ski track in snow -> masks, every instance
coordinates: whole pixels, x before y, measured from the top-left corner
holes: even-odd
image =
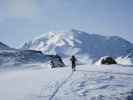
[[[63,85],[67,83],[74,73],[72,70],[72,73],[68,76],[67,77],[67,78],[58,85],[57,86],[55,90],[53,91],[52,95],[50,95],[49,94],[49,99],[47,100],[52,100],[56,95],[60,89],[61,89]],[[42,97],[43,98],[48,97],[48,96],[41,96],[43,93],[44,88],[45,89],[43,86],[40,92],[40,96],[37,97]]]
[[[109,67],[105,66],[98,66],[84,65],[80,65],[82,66],[77,66],[77,68],[76,72],[71,72],[70,65],[69,67],[53,69],[49,69],[45,68],[43,71],[43,69],[35,70],[35,69],[27,71],[26,70],[15,73],[11,73],[11,77],[10,76],[10,72],[6,77],[6,73],[2,75],[5,75],[5,78],[1,77],[1,80],[4,80],[6,83],[6,85],[2,84],[1,89],[3,85],[4,86],[3,90],[9,89],[10,92],[15,89],[16,91],[13,93],[19,93],[18,96],[22,93],[18,91],[24,86],[28,84],[22,84],[20,85],[23,86],[18,88],[20,89],[11,88],[12,86],[7,82],[11,82],[14,87],[14,80],[12,80],[6,81],[11,78],[12,78],[16,77],[16,81],[18,85],[19,81],[23,82],[25,83],[26,81],[25,77],[29,79],[34,80],[29,82],[33,83],[33,88],[32,86],[33,91],[23,92],[26,93],[21,95],[21,96],[25,96],[24,99],[18,99],[21,100],[133,100],[133,93],[131,93],[132,89],[133,77],[132,71],[133,73],[133,68],[131,67],[122,67],[119,65],[114,65]],[[44,77],[44,80],[41,79],[43,78],[37,79],[43,75],[45,75],[48,77],[49,75],[49,79],[45,78]],[[19,100],[17,99],[12,99],[16,97],[12,97],[11,100]],[[124,95],[125,97],[120,97],[123,92],[122,96]],[[19,80],[21,77],[23,81]],[[35,77],[35,80],[31,79]],[[34,84],[35,81],[38,84]],[[2,99],[5,100],[9,100],[7,99]],[[5,86],[9,86],[8,88]],[[4,93],[0,91],[0,92],[4,94]],[[4,79],[7,78],[7,80]],[[41,81],[37,82],[38,81],[36,80]],[[28,89],[31,90],[31,89],[32,88]],[[15,76],[17,75],[18,77]],[[47,80],[46,82],[44,81]],[[127,98],[129,99],[124,99]]]
[[[52,94],[53,95],[48,95],[50,96],[48,100],[53,100],[56,95],[63,86],[64,85],[68,82],[74,73],[73,71],[65,80],[60,83],[62,84],[59,84]],[[118,75],[116,74],[120,75],[133,76],[133,74],[125,73],[116,73],[112,72],[100,71],[94,71],[80,70],[76,70],[76,72],[82,72],[84,75],[84,71],[86,73],[90,73],[94,72],[104,74],[108,74],[106,73],[111,74],[115,74]],[[101,86],[94,89],[92,88],[93,89],[88,89],[91,91],[92,90],[103,89],[109,87],[109,85],[103,85],[105,86]],[[81,90],[83,87],[86,87],[82,85],[85,85],[86,81],[84,81],[82,82],[81,83]],[[89,90],[85,90],[82,95],[84,96],[89,92],[87,91]],[[111,85],[113,86],[124,87],[123,85]],[[79,92],[80,90],[80,89],[78,90]],[[39,93],[42,94],[42,93],[43,92]],[[112,78],[111,76],[110,79]],[[90,79],[89,81],[91,81]]]
[[[68,80],[72,77],[73,73],[73,71],[61,84],[57,87],[49,99],[50,100],[52,100],[60,89],[64,84],[68,82]]]

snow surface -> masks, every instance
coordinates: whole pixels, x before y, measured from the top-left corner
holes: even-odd
[[[23,65],[23,71],[22,69],[18,70],[14,69],[15,70],[1,70],[0,75],[0,100],[133,100],[133,66],[112,65],[106,66],[108,65],[99,65],[99,66],[87,64],[85,65],[79,65],[76,72],[72,72],[71,69],[70,65],[64,68],[60,68],[50,69],[50,66],[47,64],[39,64],[37,65]],[[29,67],[30,68],[26,68],[24,67]]]
[[[118,57],[116,60],[118,64],[127,65],[133,65],[133,58],[131,58],[127,56],[125,57]]]

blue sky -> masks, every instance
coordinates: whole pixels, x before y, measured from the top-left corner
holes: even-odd
[[[91,32],[104,35],[117,35],[129,40],[133,42],[133,10],[133,0],[0,0],[0,41],[1,41],[13,47],[20,47],[25,41],[30,40],[34,37],[35,37],[46,32],[53,31],[66,31],[71,29],[75,29],[82,30],[87,32]]]

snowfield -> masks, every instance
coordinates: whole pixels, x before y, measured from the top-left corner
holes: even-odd
[[[40,64],[36,65],[26,65],[31,67],[27,68],[23,67],[23,70],[14,70],[5,70],[7,71],[2,70],[0,73],[0,100],[133,100],[133,68],[132,66],[112,65],[99,65],[99,66],[87,64],[85,65],[81,65],[77,66],[77,71],[72,73],[70,65],[64,68],[59,68],[51,69],[49,65],[43,64]]]

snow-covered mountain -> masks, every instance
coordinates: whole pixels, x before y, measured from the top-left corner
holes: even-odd
[[[133,100],[133,70],[132,63],[129,67],[130,60],[129,57],[133,58],[133,54],[132,52],[133,48],[133,44],[121,38],[116,36],[110,37],[102,36],[94,34],[88,34],[88,33],[75,30],[69,31],[71,32],[53,33],[54,32],[47,33],[25,44],[22,48],[26,50],[14,49],[4,49],[1,45],[2,49],[0,51],[0,100]],[[70,56],[71,54],[82,55],[83,60],[88,56],[94,59],[98,59],[100,57],[105,55],[110,56],[118,57],[116,61],[124,62],[122,63],[126,65],[101,65],[97,66],[93,64],[87,64],[81,65],[76,64],[76,71],[74,72],[72,71],[70,61],[66,61],[69,59],[65,59],[65,63],[68,67],[60,68],[51,68],[50,64],[44,62],[51,60],[60,61],[58,55],[46,55],[49,54],[55,54],[55,53],[66,56]],[[9,66],[4,66],[4,64],[9,64]],[[27,50],[31,48],[33,50]],[[42,51],[36,51],[40,49]],[[44,53],[40,52],[43,51]]]
[[[46,55],[41,52],[42,51],[28,50],[0,50],[0,65],[5,66],[5,65],[8,66],[16,65],[19,66],[17,65],[28,64],[42,63],[46,63],[50,61],[50,60],[54,61],[57,65],[60,64],[60,65],[64,65],[64,63],[60,60],[58,59],[60,59],[58,55]],[[59,65],[58,67],[60,67]]]
[[[1,42],[0,43],[0,50],[7,50],[12,49],[10,47],[5,44]]]
[[[48,54],[59,54],[63,56],[70,56],[74,54],[75,55],[85,55],[96,60],[103,56],[108,56],[117,57],[124,56],[128,55],[129,51],[129,50],[133,50],[133,44],[126,40],[120,37],[116,36],[103,36],[95,34],[91,34],[84,32],[76,30],[72,30],[68,32],[53,32],[45,33],[38,37],[30,41],[25,43],[22,48],[25,49],[37,50],[41,50],[43,53]]]
[[[38,63],[45,63],[51,60],[56,61],[56,64],[63,64],[63,62],[61,62],[57,59],[59,59],[59,56],[55,55],[44,55],[41,51],[31,50],[21,50],[12,48],[8,46],[1,42],[0,43],[0,66],[6,66],[4,65],[8,66],[17,65],[24,64],[35,63],[33,64]]]
[[[0,65],[17,65],[21,64],[34,63],[39,62],[37,63],[41,62],[45,62],[48,61],[48,57],[40,52],[41,51],[27,50],[0,50]]]

